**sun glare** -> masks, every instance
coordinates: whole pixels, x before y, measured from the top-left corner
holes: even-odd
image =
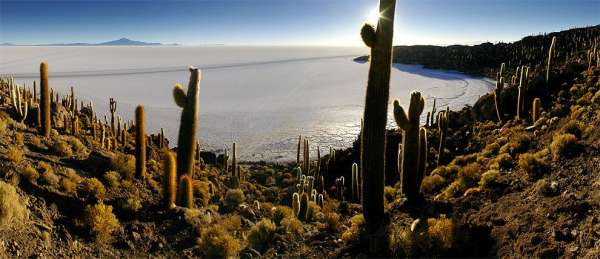
[[[380,17],[379,8],[375,8],[371,10],[368,15],[367,18],[366,22],[370,24],[375,25],[377,24],[378,20]]]

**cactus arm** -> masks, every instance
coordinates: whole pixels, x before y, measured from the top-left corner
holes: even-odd
[[[376,33],[375,29],[372,25],[368,24],[364,24],[361,30],[361,37],[364,43],[369,47],[373,47],[376,43]]]
[[[181,84],[176,84],[173,90],[173,93],[174,99],[177,105],[182,108],[186,106],[186,95],[183,90]]]
[[[393,104],[394,106],[394,117],[396,122],[399,127],[403,129],[407,129],[410,125],[407,115],[402,106],[400,105],[398,100],[395,100]]]

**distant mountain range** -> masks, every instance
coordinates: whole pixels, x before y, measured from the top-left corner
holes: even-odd
[[[152,43],[139,41],[131,40],[127,38],[121,38],[121,39],[110,41],[99,43],[67,43],[45,44],[23,45],[21,45],[8,43],[4,43],[0,44],[0,46],[150,46],[173,45],[179,45],[177,44],[172,44]]]

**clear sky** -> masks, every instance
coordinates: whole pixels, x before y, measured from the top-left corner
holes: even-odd
[[[0,42],[27,44],[82,42],[93,43],[114,40],[122,37],[149,42],[178,43],[189,45],[202,44],[269,45],[361,45],[359,31],[362,24],[377,6],[377,0],[205,0],[127,0],[123,1],[81,0],[34,1],[30,0],[0,0]],[[523,36],[583,26],[600,24],[600,0],[397,0],[394,44],[406,45],[419,44],[472,44],[488,41],[494,42],[519,40]]]

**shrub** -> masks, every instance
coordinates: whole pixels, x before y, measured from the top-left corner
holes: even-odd
[[[67,178],[62,178],[61,181],[61,185],[64,192],[70,194],[76,193],[77,187],[76,183],[75,183],[71,180]]]
[[[560,133],[570,134],[574,135],[577,139],[581,139],[582,136],[585,131],[586,127],[584,124],[576,120],[571,120],[565,124],[561,129]]]
[[[499,152],[502,153],[508,153],[512,155],[519,154],[525,152],[529,149],[531,142],[531,137],[525,134],[517,134],[517,135],[513,137],[510,141],[500,148]]]
[[[109,171],[104,174],[104,178],[111,188],[117,188],[121,185],[120,184],[121,177],[119,173],[115,171]]]
[[[497,170],[489,170],[481,175],[481,180],[480,178],[479,184],[480,186],[485,188],[488,187],[493,184],[496,183],[498,177],[499,179],[500,175],[500,172]]]
[[[197,242],[199,246],[200,250],[204,252],[207,257],[212,258],[228,258],[237,256],[240,250],[240,245],[238,241],[230,234],[218,225],[212,225],[202,230],[200,237]]]
[[[453,182],[445,189],[444,190],[441,195],[446,198],[457,197],[460,193],[461,195],[462,191],[464,188],[461,181],[458,180]]]
[[[27,165],[26,167],[22,169],[20,174],[24,177],[30,182],[35,184],[40,176],[36,169],[30,165]]]
[[[201,233],[204,228],[213,222],[213,219],[210,213],[207,213],[207,211],[199,209],[185,209],[184,212],[184,217],[185,221],[197,231],[197,233]]]
[[[554,161],[558,161],[562,157],[573,157],[579,153],[581,148],[580,144],[579,144],[575,135],[571,134],[559,134],[554,136],[553,140],[550,146],[551,153]]]
[[[67,140],[72,150],[73,151],[77,154],[82,154],[87,152],[87,148],[86,147],[78,138],[74,137],[68,137]]]
[[[29,212],[26,206],[27,201],[21,198],[17,193],[15,188],[11,185],[0,180],[0,228],[3,228],[5,226],[16,225],[20,225],[28,216]]]
[[[103,184],[96,178],[86,178],[82,183],[82,188],[83,192],[87,194],[89,198],[91,196],[98,200],[103,200],[105,196],[106,192],[106,190]]]
[[[442,188],[445,183],[445,179],[441,176],[437,174],[431,174],[433,175],[425,176],[422,181],[421,186],[421,192],[429,194],[433,194],[437,192]]]
[[[506,153],[501,153],[503,154],[500,154],[494,158],[489,162],[489,169],[495,170],[508,169],[512,167],[513,163],[513,159],[510,154]]]
[[[462,182],[461,185],[465,187],[471,187],[477,184],[479,180],[482,173],[482,169],[480,165],[477,163],[472,163],[465,166],[460,169],[458,174],[459,178]]]
[[[319,221],[322,216],[321,209],[321,207],[311,200],[308,204],[308,208],[306,216],[306,222],[310,222]]]
[[[236,208],[241,204],[244,202],[245,198],[243,191],[240,189],[229,189],[226,194],[224,200],[224,204],[227,209],[231,210]]]
[[[365,221],[363,214],[358,214],[350,218],[350,228],[345,231],[342,235],[341,238],[344,242],[348,243],[349,242],[358,240],[360,234],[362,230],[362,227]]]
[[[284,218],[281,222],[281,224],[284,229],[286,233],[290,233],[296,236],[301,236],[305,231],[301,221],[295,217],[286,217],[288,218]]]
[[[276,228],[275,224],[269,219],[264,218],[253,226],[250,230],[247,237],[250,247],[262,252],[265,251],[269,244],[273,240]]]
[[[500,145],[497,143],[493,143],[486,145],[482,151],[482,155],[485,157],[489,157],[488,158],[498,154],[498,153],[500,149]]]
[[[14,140],[15,144],[22,146],[24,143],[24,135],[20,132],[15,132],[14,136]]]
[[[527,153],[519,155],[519,161],[518,163],[521,168],[527,172],[530,176],[537,177],[544,174],[548,169],[548,165],[541,155],[540,156],[539,152],[535,154]]]
[[[455,234],[455,228],[454,224],[451,219],[446,218],[442,217],[438,219],[428,218],[428,233],[434,246],[435,247],[439,247],[449,249],[453,247]]]
[[[323,221],[325,229],[326,229],[331,232],[337,232],[340,227],[340,215],[334,212],[328,212],[324,214]]]
[[[59,184],[60,180],[59,176],[58,176],[51,170],[46,170],[42,175],[43,182],[47,184],[48,185],[55,187]]]
[[[238,215],[233,215],[222,220],[220,225],[225,229],[229,231],[237,231],[241,229],[241,217]]]
[[[130,194],[128,198],[120,200],[119,207],[124,210],[130,212],[135,212],[139,211],[142,207],[142,204],[139,196],[134,194]]]
[[[65,172],[64,172],[67,178],[76,184],[78,184],[82,182],[83,180],[83,178],[77,174],[77,173],[74,169],[68,168],[64,168]]]
[[[195,180],[194,179],[193,184],[194,193],[198,199],[199,197],[201,201],[204,206],[208,205],[209,202],[212,196],[209,191],[210,187],[210,181],[205,181]]]
[[[111,160],[111,168],[116,171],[120,173],[122,179],[131,180],[135,174],[135,158],[133,155],[129,155],[121,154],[117,153]]]
[[[51,149],[52,149],[53,152],[60,156],[67,157],[69,157],[73,155],[73,152],[70,145],[65,142],[64,140],[60,139],[56,139],[53,144]]]
[[[293,217],[295,218],[294,212],[293,212],[292,208],[285,206],[276,206],[272,211],[272,217],[274,221],[277,225],[280,225],[281,222],[284,218]]]
[[[9,161],[11,161],[15,163],[20,163],[24,158],[24,153],[22,149],[20,147],[16,146],[11,146],[7,148],[7,150],[6,155]]]
[[[112,234],[120,228],[120,224],[118,220],[111,210],[113,210],[112,206],[100,203],[93,206],[88,205],[85,212],[86,216],[86,223],[89,228],[91,234],[95,236],[95,240],[100,243],[105,243],[110,241]]]
[[[384,193],[385,201],[389,203],[393,202],[395,199],[396,193],[396,189],[390,186],[385,186],[384,189]]]

